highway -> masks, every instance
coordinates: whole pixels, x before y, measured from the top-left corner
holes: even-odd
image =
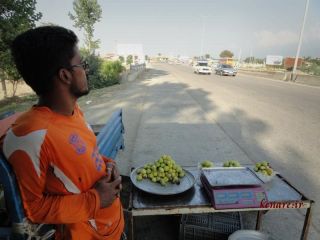
[[[153,63],[141,76],[134,80],[128,80],[121,84],[95,91],[80,101],[89,121],[93,123],[104,123],[108,116],[119,107],[123,109],[126,132],[125,137],[126,149],[117,156],[118,165],[122,174],[129,174],[132,167],[137,167],[156,160],[163,154],[169,154],[182,166],[195,166],[204,159],[222,163],[227,160],[236,160],[244,164],[265,161],[270,162],[271,166],[285,177],[308,197],[316,201],[309,238],[318,240],[320,235],[320,210],[319,206],[320,196],[319,164],[320,148],[320,88],[267,79],[240,74],[234,77],[194,74],[191,66],[160,63]],[[299,239],[303,224],[305,210],[283,210],[281,211],[270,211],[264,216],[262,230],[272,235],[273,239]],[[162,239],[162,235],[156,238],[154,233],[149,239]],[[254,213],[246,219],[256,219]],[[175,239],[169,233],[165,239]],[[162,225],[160,232],[170,226]],[[250,228],[253,224],[245,223],[245,227]],[[87,100],[93,101],[86,105]],[[144,232],[140,228],[137,232]]]
[[[191,66],[163,64],[157,64],[153,67],[172,75],[188,90],[185,90],[204,112],[207,120],[217,123],[236,145],[238,145],[252,162],[267,161],[299,189],[310,198],[316,201],[316,205],[313,220],[313,225],[317,231],[317,235],[319,238],[320,214],[319,204],[320,198],[320,181],[319,177],[320,163],[320,88],[268,79],[240,74],[235,77],[213,75],[202,75],[194,74]]]

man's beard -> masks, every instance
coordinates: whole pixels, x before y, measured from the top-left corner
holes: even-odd
[[[88,79],[89,79],[87,75],[86,79],[87,77],[87,89],[83,90],[80,89],[76,86],[72,86],[70,90],[71,91],[71,95],[72,93],[76,98],[80,98],[81,97],[89,94],[90,90],[88,84]]]
[[[77,98],[79,98],[83,96],[88,95],[90,91],[89,88],[85,90],[73,89],[71,89],[73,95]]]

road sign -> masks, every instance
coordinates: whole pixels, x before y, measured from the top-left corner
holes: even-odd
[[[283,60],[283,56],[279,56],[269,55],[266,57],[266,65],[282,65]]]

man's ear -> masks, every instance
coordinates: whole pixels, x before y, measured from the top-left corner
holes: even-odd
[[[66,84],[70,85],[72,80],[72,74],[67,69],[61,68],[58,73],[59,80],[63,82],[65,84]]]

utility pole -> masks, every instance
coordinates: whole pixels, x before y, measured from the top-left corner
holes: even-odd
[[[238,61],[237,66],[239,67],[240,66],[241,60],[242,49],[240,47],[238,57]]]
[[[206,31],[205,27],[206,28],[205,20],[206,16],[202,16],[202,24],[203,26],[202,31],[201,46],[201,51],[200,55],[202,59],[203,54],[204,46],[205,29]]]
[[[309,0],[306,0],[305,11],[302,25],[300,33],[299,41],[297,51],[295,60],[294,65],[293,71],[291,77],[291,81],[295,81],[296,70],[297,68],[298,60],[300,53],[301,46],[302,42],[303,35],[305,23],[307,15],[309,3]]]

